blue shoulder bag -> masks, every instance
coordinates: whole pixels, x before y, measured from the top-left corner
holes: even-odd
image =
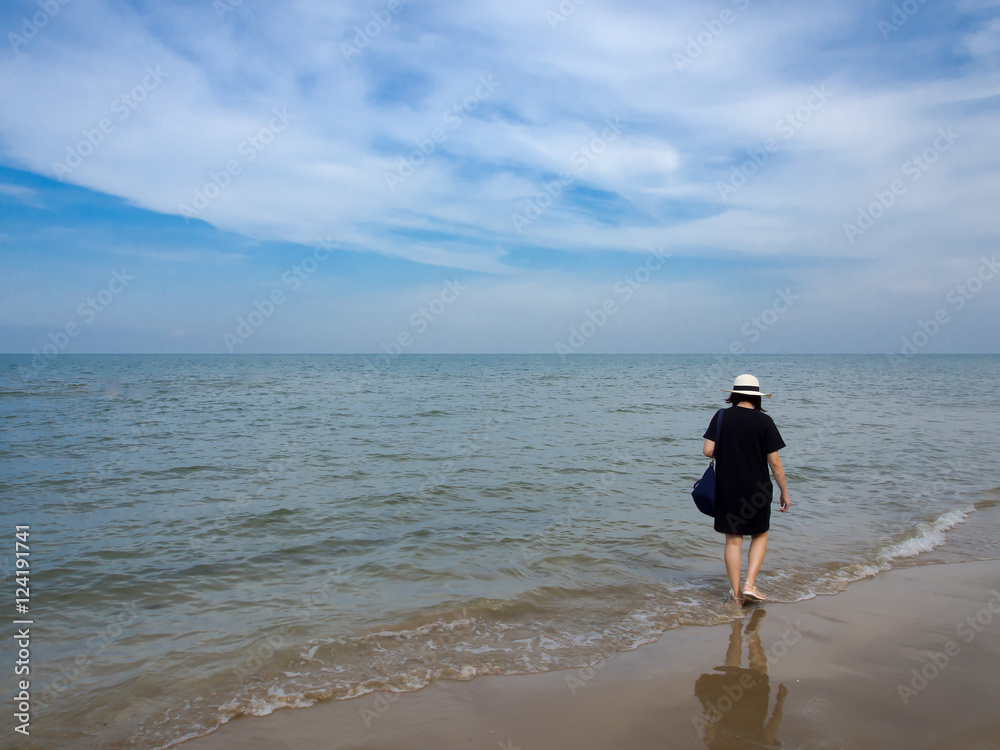
[[[692,493],[695,504],[702,513],[714,517],[714,512],[716,481],[714,465],[719,449],[719,443],[724,410],[719,410],[717,420],[715,445],[712,460],[702,477],[694,485]]]

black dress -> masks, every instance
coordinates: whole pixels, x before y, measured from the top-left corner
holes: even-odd
[[[716,489],[714,529],[722,534],[753,535],[768,531],[770,524],[770,510],[773,491],[766,455],[786,447],[771,417],[764,412],[734,405],[725,410],[719,443],[716,447]],[[703,437],[715,441],[717,415],[716,413]]]

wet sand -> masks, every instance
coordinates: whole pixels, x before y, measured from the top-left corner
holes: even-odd
[[[449,748],[577,750],[623,748],[824,748],[1000,748],[1000,561],[905,567],[851,585],[846,592],[792,604],[767,604],[743,608],[739,623],[675,629],[634,651],[617,654],[591,668],[525,675],[479,677],[470,681],[441,681],[409,694],[376,694],[299,709],[282,709],[268,716],[237,718],[210,735],[180,744],[181,750],[275,750]]]

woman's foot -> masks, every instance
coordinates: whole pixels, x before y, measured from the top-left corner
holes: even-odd
[[[744,583],[742,591],[743,597],[746,600],[756,602],[762,602],[767,601],[767,598],[758,591],[755,585],[747,583]]]
[[[742,607],[746,602],[745,596],[739,595],[734,591],[731,591],[730,598],[737,606]]]

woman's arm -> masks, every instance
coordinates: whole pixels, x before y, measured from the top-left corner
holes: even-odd
[[[790,500],[788,495],[785,476],[780,458],[779,453],[776,451],[767,455],[767,460],[775,481],[778,485],[780,490],[780,510],[783,512],[787,510],[790,504]]]
[[[703,450],[703,454],[707,457],[713,457],[714,453],[715,446],[715,442],[711,440],[706,439],[704,443]]]

